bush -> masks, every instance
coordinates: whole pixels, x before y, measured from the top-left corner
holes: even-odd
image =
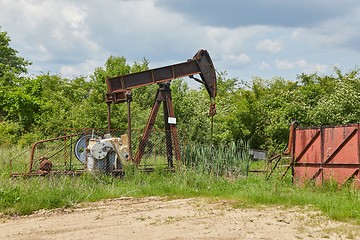
[[[17,143],[18,139],[21,134],[21,127],[18,123],[14,122],[6,121],[2,121],[0,125],[0,146],[10,146],[16,143]]]
[[[20,137],[18,141],[18,145],[21,147],[28,147],[30,146],[37,141],[38,141],[42,138],[41,137],[38,133],[26,133]]]

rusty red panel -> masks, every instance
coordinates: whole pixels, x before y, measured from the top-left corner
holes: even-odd
[[[340,184],[350,181],[356,186],[360,188],[360,143],[359,124],[351,124],[353,125],[330,126],[314,128],[300,128],[296,129],[293,156],[294,165],[293,172],[294,182],[301,185],[306,181],[315,181],[315,183],[320,184],[326,181],[334,180]]]
[[[338,168],[333,166],[331,168],[328,164],[327,166],[323,168],[323,179],[326,180],[335,180],[339,183],[342,184],[348,180],[349,178],[353,178],[357,175],[357,171],[359,171],[355,168],[344,168],[343,166],[339,167]]]
[[[304,166],[297,165],[294,170],[294,176],[293,174],[294,180],[294,182],[299,185],[304,185],[304,183],[309,181],[310,179],[314,179],[315,183],[317,184],[321,184],[322,180],[322,179],[317,176],[317,173],[319,169],[314,167]]]
[[[337,164],[341,164],[345,163],[347,164],[352,163],[354,164],[359,163],[359,158],[358,151],[359,153],[358,142],[358,124],[354,125],[344,126],[329,127],[323,128],[323,132],[324,138],[323,142],[324,148],[324,162],[332,163]]]
[[[296,162],[303,163],[320,163],[321,161],[321,155],[320,146],[321,142],[320,137],[320,130],[315,128],[315,129],[309,128],[311,129],[303,129],[299,130],[299,129],[296,130],[295,141],[295,151],[297,158],[296,157]]]

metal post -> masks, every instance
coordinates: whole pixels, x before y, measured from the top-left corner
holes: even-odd
[[[154,125],[159,108],[162,102],[164,105],[164,113],[166,130],[169,129],[170,135],[166,139],[167,143],[166,143],[168,159],[168,162],[171,168],[172,166],[172,158],[173,154],[172,152],[174,149],[176,161],[181,161],[179,142],[176,128],[176,124],[168,124],[168,117],[174,117],[174,110],[172,102],[170,86],[170,82],[167,83],[159,83],[159,87],[156,95],[154,104],[151,111],[148,121],[144,130],[143,135],[138,148],[134,161],[137,164],[139,164],[144,153],[145,152],[145,148]]]
[[[166,100],[163,105],[164,116],[165,130],[165,139],[166,149],[166,156],[169,168],[173,168],[173,153],[172,142],[172,138],[171,133],[172,135],[170,124],[168,121],[169,116],[169,112]],[[169,97],[165,95],[164,97],[166,98]]]
[[[181,157],[179,141],[177,131],[176,124],[169,124],[170,128],[171,138],[172,136],[172,142],[174,150],[175,155],[175,159],[179,162],[181,161]],[[172,101],[171,91],[170,87],[170,83],[166,84],[165,83],[165,88],[166,98],[164,104],[166,104],[168,112],[168,116],[174,118],[175,116],[174,109]]]
[[[111,103],[112,102],[107,102],[107,113],[108,129],[108,133],[110,133],[111,129],[111,105],[110,107]]]
[[[132,94],[129,90],[126,95],[127,107],[127,132],[128,136],[129,154],[129,159],[132,160],[132,143],[131,138],[132,140],[131,133],[131,108],[130,104],[132,100]]]

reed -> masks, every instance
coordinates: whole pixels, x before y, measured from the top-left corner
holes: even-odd
[[[210,174],[218,177],[221,176],[235,177],[244,176],[248,176],[250,163],[251,163],[250,146],[249,140],[248,142],[242,141],[228,143],[228,144],[207,145],[203,145],[189,144],[184,146],[183,151],[183,161],[185,166],[189,167],[193,169],[197,172]]]

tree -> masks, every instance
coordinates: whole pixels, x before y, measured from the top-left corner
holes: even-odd
[[[0,31],[0,125],[1,123],[0,132],[0,144],[10,144],[17,141],[18,137],[28,130],[29,130],[34,121],[36,115],[39,108],[37,95],[39,91],[39,85],[34,82],[30,82],[28,78],[22,77],[21,74],[27,73],[27,66],[32,63],[17,55],[18,51],[10,47],[10,38],[6,32]]]
[[[142,62],[136,62],[132,65],[130,65],[126,62],[126,58],[122,57],[110,56],[106,62],[104,67],[99,67],[95,69],[94,74],[90,76],[90,82],[91,90],[87,99],[81,105],[77,106],[78,112],[82,112],[87,118],[86,127],[96,127],[105,128],[107,125],[107,107],[104,100],[107,88],[105,81],[106,77],[112,77],[143,71],[148,69],[148,62],[145,58]],[[111,120],[113,128],[126,129],[127,118],[126,109],[126,104],[114,104],[111,106],[112,112]],[[133,95],[134,103],[132,103],[132,112],[143,111],[142,106],[146,105],[142,102],[148,102],[153,100],[154,95],[148,96],[147,91],[150,87],[143,87],[142,89],[133,89]],[[135,120],[132,126],[136,127],[139,120],[138,118],[132,118]],[[141,104],[136,104],[139,98],[143,98]]]
[[[36,95],[38,94],[38,86],[36,83],[30,82],[28,78],[21,77],[20,75],[27,73],[27,66],[31,64],[30,62],[25,60],[17,55],[18,52],[14,49],[10,47],[10,38],[6,32],[0,31],[0,106],[0,121],[9,120],[20,124],[20,129],[24,130],[29,128],[34,119],[34,115],[39,108]]]
[[[27,73],[27,67],[32,63],[17,55],[18,51],[10,47],[10,38],[7,34],[7,32],[0,31],[0,85],[13,85],[16,81],[20,75],[20,74]]]
[[[336,68],[335,69],[337,76],[332,78],[332,86],[330,90],[325,92],[320,96],[317,105],[313,107],[309,113],[309,119],[316,125],[326,125],[343,124],[356,123],[360,121],[360,111],[358,105],[360,101],[360,69],[353,70],[346,74],[342,74],[340,70]],[[329,77],[323,77],[324,80],[328,80]]]

